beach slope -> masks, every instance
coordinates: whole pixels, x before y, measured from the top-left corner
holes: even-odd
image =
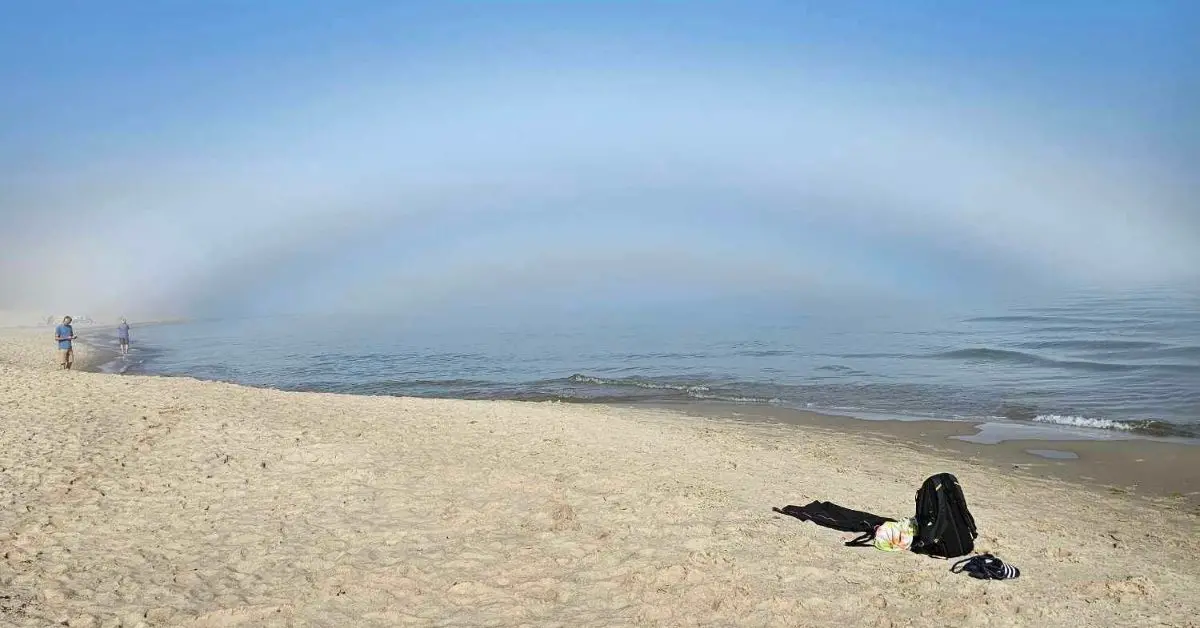
[[[579,405],[459,401],[289,393],[177,378],[130,377],[56,370],[46,331],[3,330],[0,341],[0,624],[16,626],[286,626],[297,625],[590,626],[657,625],[1195,626],[1200,607],[1200,535],[1195,511],[1004,472],[859,435],[812,428],[703,419],[666,411]],[[915,490],[926,476],[946,470],[959,476],[981,531],[978,545],[1023,569],[1019,580],[989,583],[950,573],[948,562],[910,554],[842,546],[846,535],[772,513],[771,507],[823,499],[888,516],[911,515]]]

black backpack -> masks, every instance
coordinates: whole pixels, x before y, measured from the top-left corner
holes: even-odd
[[[915,552],[938,557],[951,558],[972,553],[977,533],[975,522],[967,506],[965,497],[955,476],[948,473],[941,473],[928,478],[916,494],[916,533],[910,549]]]

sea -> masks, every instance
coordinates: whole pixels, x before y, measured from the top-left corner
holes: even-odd
[[[195,377],[286,390],[425,397],[631,404],[741,404],[774,406],[875,419],[994,421],[1062,428],[1085,433],[1192,439],[1200,437],[1200,293],[1160,290],[1121,295],[1088,293],[1045,299],[1035,305],[978,308],[907,307],[864,304],[854,307],[795,304],[774,308],[665,308],[533,317],[490,317],[485,309],[466,316],[422,319],[396,314],[215,318],[167,324],[134,325],[131,355],[106,363],[101,370],[121,373]],[[111,332],[94,331],[90,341],[115,347]]]

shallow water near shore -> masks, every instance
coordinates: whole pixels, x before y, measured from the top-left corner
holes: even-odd
[[[1143,436],[1194,439],[1200,432],[1200,296],[1163,291],[1120,296],[1079,295],[1036,306],[987,311],[886,310],[801,308],[749,311],[659,311],[620,316],[561,317],[544,322],[495,320],[485,325],[401,318],[295,317],[212,320],[135,328],[133,353],[100,366],[109,372],[189,376],[283,389],[360,394],[605,403],[732,403],[813,410],[872,419],[944,419],[991,423],[1077,439]],[[116,342],[99,331],[92,338],[102,346]]]
[[[703,419],[727,419],[746,425],[781,426],[785,433],[790,428],[854,435],[886,443],[890,447],[947,456],[957,462],[949,468],[979,467],[1002,473],[1013,469],[1036,478],[1053,478],[1098,491],[1165,500],[1177,507],[1194,510],[1200,503],[1200,440],[1171,437],[1157,437],[1082,428],[1002,422],[975,423],[951,420],[855,420],[849,417],[786,408],[729,404],[694,404],[684,403],[659,406]]]

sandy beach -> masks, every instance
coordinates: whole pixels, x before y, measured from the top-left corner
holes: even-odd
[[[194,380],[57,371],[50,329],[0,331],[0,624],[8,626],[631,626],[635,625],[846,626],[1200,626],[1200,517],[1188,501],[1152,500],[966,458],[959,451],[916,447],[868,433],[792,424],[698,417],[667,409],[488,401],[484,402],[281,392]],[[887,516],[911,516],[915,490],[926,476],[945,471],[958,475],[980,529],[978,547],[1022,568],[1020,579],[989,583],[950,573],[948,562],[912,554],[842,546],[846,535],[773,513],[771,507],[825,500]]]

